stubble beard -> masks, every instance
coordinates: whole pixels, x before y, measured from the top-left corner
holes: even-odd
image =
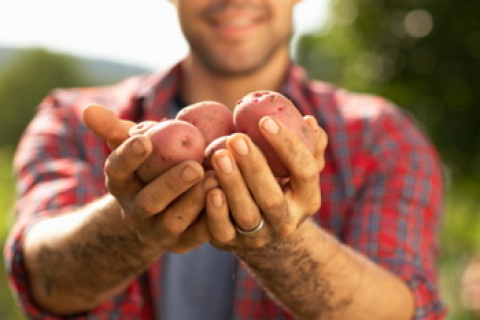
[[[216,51],[210,49],[200,41],[194,40],[190,42],[190,46],[192,53],[207,71],[218,76],[225,77],[241,77],[254,74],[270,63],[285,47],[288,52],[289,43],[291,38],[291,33],[278,41],[270,44],[262,44],[268,48],[266,49],[261,48],[255,52],[242,53],[240,54]]]
[[[189,35],[185,34],[190,45],[190,49],[192,54],[201,65],[209,72],[215,75],[223,77],[238,77],[247,76],[256,73],[279,55],[284,47],[288,52],[289,44],[294,31],[292,30],[287,34],[280,34],[276,39],[274,34],[266,36],[263,42],[258,39],[257,48],[242,52],[241,43],[224,43],[230,49],[224,50],[210,46],[207,39],[202,39],[201,35],[194,33]],[[260,1],[252,0],[244,0],[235,2],[221,1],[212,3],[210,6],[205,8],[201,14],[202,17],[207,20],[213,15],[226,10],[239,10],[250,9],[261,13],[260,15],[268,19],[272,16],[272,11]],[[234,48],[237,44],[240,48]]]

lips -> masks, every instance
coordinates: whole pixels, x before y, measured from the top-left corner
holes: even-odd
[[[251,31],[265,20],[264,16],[257,13],[247,12],[239,12],[237,13],[230,13],[220,14],[210,17],[209,21],[212,27],[220,36],[229,37],[239,37],[246,34]]]
[[[213,25],[216,27],[221,28],[244,28],[252,26],[257,23],[258,19],[251,18],[245,17],[236,17],[238,18],[230,19],[220,19],[213,21]]]
[[[208,8],[204,11],[204,16],[206,20],[215,31],[219,33],[219,36],[232,36],[237,37],[243,35],[252,30],[267,19],[269,11],[264,6],[249,2],[234,4],[228,4],[228,2],[224,2],[220,5],[216,5]]]

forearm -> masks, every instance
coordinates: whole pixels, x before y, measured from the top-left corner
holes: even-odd
[[[279,244],[269,246],[260,250],[238,251],[237,255],[247,264],[273,296],[288,308],[301,319],[363,319],[367,320],[384,319],[392,320],[411,319],[413,312],[413,297],[407,286],[398,278],[383,268],[345,246],[314,224],[311,220],[307,220],[300,228],[295,235]]]
[[[29,277],[33,296],[37,303],[46,310],[56,314],[67,314],[90,310],[100,303],[126,287],[136,276],[142,272],[161,254],[161,250],[150,248],[143,243],[133,230],[128,227],[123,221],[119,205],[113,197],[107,196],[96,202],[70,214],[44,220],[32,227],[26,235],[24,246],[25,263]]]

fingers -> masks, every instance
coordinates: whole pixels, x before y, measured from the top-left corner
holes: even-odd
[[[168,209],[161,214],[158,218],[159,223],[163,226],[162,228],[166,233],[175,235],[182,233],[197,220],[199,213],[204,209],[206,192],[211,189],[218,187],[218,182],[213,176],[213,172],[211,172],[206,174],[205,179],[194,186],[169,205]],[[199,230],[195,229],[194,235],[200,232]]]
[[[179,240],[177,245],[170,249],[172,252],[179,253],[184,253],[193,249],[194,249],[207,242],[210,241],[210,234],[205,215],[201,215],[195,223],[189,226],[181,236]]]
[[[165,234],[171,239],[178,239],[174,245],[168,247],[172,252],[181,253],[191,250],[201,245],[206,242],[211,240],[211,234],[208,225],[207,216],[204,212],[205,196],[208,191],[218,187],[218,183],[214,176],[213,170],[205,173],[205,178],[177,200],[169,209],[158,216],[156,229],[161,233]],[[189,204],[194,199],[196,200],[193,205]]]
[[[221,248],[228,249],[246,247],[255,248],[259,248],[270,242],[272,238],[267,227],[261,229],[252,236],[248,234],[241,234],[237,231],[238,223],[234,222],[229,215],[230,210],[224,192],[219,188],[214,188],[207,193],[207,202],[206,202],[208,226],[211,234],[211,240],[214,245]],[[254,229],[263,221],[261,216],[258,214],[259,222],[252,229]]]
[[[260,218],[260,214],[258,206],[252,198],[250,191],[234,159],[228,150],[223,149],[218,151],[214,154],[212,163],[221,187],[224,192],[233,218],[237,226],[243,229],[251,229],[258,225]]]
[[[286,216],[288,212],[282,189],[276,178],[272,174],[270,169],[262,153],[249,137],[243,134],[234,134],[228,141],[228,145],[233,155],[248,188],[249,192],[262,212],[269,213],[265,218],[273,225],[278,225]],[[252,229],[256,227],[260,220],[255,216],[249,219],[254,220],[248,223],[238,225],[243,229]]]
[[[208,222],[212,237],[217,243],[233,246],[261,247],[277,236],[285,236],[287,228],[290,235],[295,225],[291,217],[281,187],[272,173],[263,155],[247,135],[241,134],[234,134],[227,141],[228,150],[219,150],[213,156],[212,163],[221,188],[213,189],[208,193],[206,202]],[[254,232],[254,237],[249,233],[238,232],[237,228],[244,230],[255,230],[263,221],[263,225],[258,232]]]
[[[128,130],[136,124],[131,121],[119,119],[113,111],[100,105],[91,104],[84,109],[82,116],[83,120],[88,128],[94,132],[99,137],[107,141],[107,142],[112,149],[116,148],[129,137]]]
[[[272,146],[281,160],[290,172],[289,184],[293,192],[288,195],[295,197],[295,202],[300,204],[309,211],[316,210],[320,204],[319,177],[320,170],[317,159],[301,140],[287,127],[282,122],[270,117],[265,117],[260,122],[260,127],[262,132],[267,140]],[[322,152],[318,149],[318,158]],[[273,126],[276,130],[270,130]]]
[[[324,156],[325,150],[328,144],[328,137],[326,133],[322,128],[318,126],[316,119],[312,116],[305,116],[304,118],[308,125],[314,137],[315,143],[316,141],[314,156],[320,171],[324,169],[325,163],[325,158]]]
[[[197,241],[205,242],[209,236],[208,230],[205,226],[199,228],[195,222],[199,219],[205,203],[205,189],[218,186],[215,179],[211,180],[208,178],[194,185],[189,189],[169,203],[165,210],[155,217],[155,229],[160,233],[168,237],[176,237],[182,235],[182,240],[185,244]]]
[[[116,196],[122,203],[124,210],[124,217],[126,223],[145,236],[152,238],[166,237],[172,239],[177,239],[180,234],[188,228],[200,213],[204,206],[204,193],[201,187],[196,186],[192,188],[195,184],[201,180],[203,175],[203,170],[200,164],[194,161],[187,161],[170,169],[148,184],[143,186],[134,195],[126,193],[123,197]]]
[[[260,128],[264,136],[274,149],[277,155],[288,169],[291,179],[302,179],[302,175],[317,171],[317,167],[311,152],[295,133],[280,121],[272,117],[263,117],[260,122]]]
[[[106,185],[111,194],[120,199],[128,197],[137,192],[142,186],[136,175],[135,171],[140,165],[149,155],[151,153],[152,147],[151,141],[146,137],[140,136],[130,138],[118,148],[112,152],[105,162],[104,170],[106,178]]]
[[[166,209],[169,205],[202,179],[204,172],[202,167],[198,162],[192,161],[186,161],[169,169],[143,188],[138,194],[135,199],[136,206],[146,215],[154,215]],[[191,203],[182,204],[181,208],[185,208],[196,203],[192,200]]]
[[[207,218],[209,229],[211,233],[214,240],[221,243],[228,243],[234,240],[236,236],[236,231],[234,226],[231,220],[229,215],[229,211],[226,202],[225,195],[222,190],[218,188],[214,188],[208,192],[207,197],[206,205],[207,211]]]

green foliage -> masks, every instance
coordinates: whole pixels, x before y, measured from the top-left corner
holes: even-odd
[[[31,49],[22,52],[13,58],[0,75],[0,138],[0,146],[6,146],[13,147],[17,142],[28,121],[32,118],[36,106],[50,90],[56,87],[68,87],[85,85],[87,81],[81,70],[72,58],[66,55],[50,52],[43,49]]]
[[[305,36],[299,42],[297,57],[312,76],[339,84],[353,90],[373,92],[385,96],[410,111],[419,121],[437,146],[443,158],[455,175],[480,177],[480,131],[476,127],[480,120],[480,114],[475,103],[480,100],[480,34],[480,21],[477,14],[480,10],[480,2],[476,0],[466,0],[459,2],[444,0],[366,0],[362,1],[346,0],[332,0],[330,20],[326,28]]]
[[[480,219],[478,219],[478,208],[480,208],[480,191],[473,181],[465,181],[455,186],[454,189],[452,185],[446,197],[446,203],[445,214],[440,235],[440,242],[441,254],[439,262],[440,282],[443,296],[450,309],[452,319],[464,320],[475,319],[469,311],[464,309],[460,300],[460,289],[462,273],[468,261],[473,257],[477,257],[480,252]]]
[[[4,149],[0,148],[0,247],[2,250],[2,254],[0,260],[0,319],[8,319],[10,320],[23,319],[20,315],[20,313],[13,299],[7,283],[6,274],[4,268],[3,249],[8,232],[13,222],[13,214],[12,209],[14,197],[14,182],[11,165],[13,152],[9,149]]]
[[[13,151],[9,149],[0,149],[0,216],[0,239],[4,237],[8,233],[8,228],[13,218],[11,214],[14,195],[15,192],[14,187],[14,182],[13,171],[11,166]]]

